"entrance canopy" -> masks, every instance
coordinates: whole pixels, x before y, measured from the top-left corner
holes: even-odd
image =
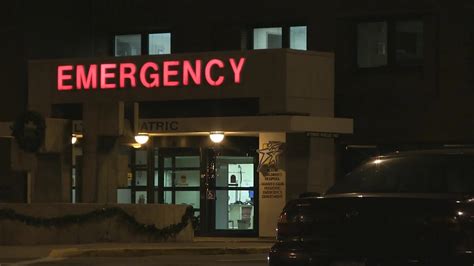
[[[198,134],[207,134],[211,131],[222,131],[231,134],[251,134],[261,132],[314,132],[344,134],[352,134],[353,130],[353,120],[344,118],[319,117],[311,116],[246,116],[244,117],[209,117],[187,118],[157,119],[141,119],[139,122],[139,132],[154,135]]]

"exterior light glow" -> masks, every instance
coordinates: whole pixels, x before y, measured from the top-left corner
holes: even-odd
[[[373,161],[374,164],[378,164],[382,163],[382,160],[378,159],[377,159]]]
[[[211,141],[215,143],[219,143],[223,141],[224,137],[224,133],[222,132],[211,132],[209,136],[210,136]]]
[[[138,144],[142,145],[147,143],[149,139],[149,136],[146,134],[140,134],[139,132],[139,134],[135,136],[135,140]]]
[[[74,145],[77,141],[77,137],[74,135],[72,135],[71,140],[71,144],[73,144]]]
[[[133,148],[137,149],[141,148],[141,144],[137,143],[133,143],[132,146]]]

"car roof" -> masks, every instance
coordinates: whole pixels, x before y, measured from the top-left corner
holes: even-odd
[[[375,157],[382,158],[400,157],[413,156],[437,156],[460,155],[470,155],[470,156],[474,155],[474,148],[448,148],[444,149],[435,149],[419,150],[403,151],[390,153],[382,155]]]

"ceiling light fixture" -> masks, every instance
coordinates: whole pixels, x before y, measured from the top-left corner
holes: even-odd
[[[223,141],[224,137],[224,132],[216,131],[214,132],[210,132],[210,135],[209,136],[212,142],[217,143],[219,143]]]
[[[148,134],[144,133],[140,133],[134,137],[136,142],[141,145],[143,145],[147,143],[149,139],[149,138]]]

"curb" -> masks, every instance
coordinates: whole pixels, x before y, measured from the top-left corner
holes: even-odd
[[[60,258],[83,257],[142,257],[149,256],[172,255],[213,255],[236,254],[252,254],[269,253],[270,247],[235,248],[229,247],[217,248],[205,247],[175,248],[164,248],[115,248],[93,249],[81,249],[77,248],[57,249],[52,249],[48,256],[50,258]]]

